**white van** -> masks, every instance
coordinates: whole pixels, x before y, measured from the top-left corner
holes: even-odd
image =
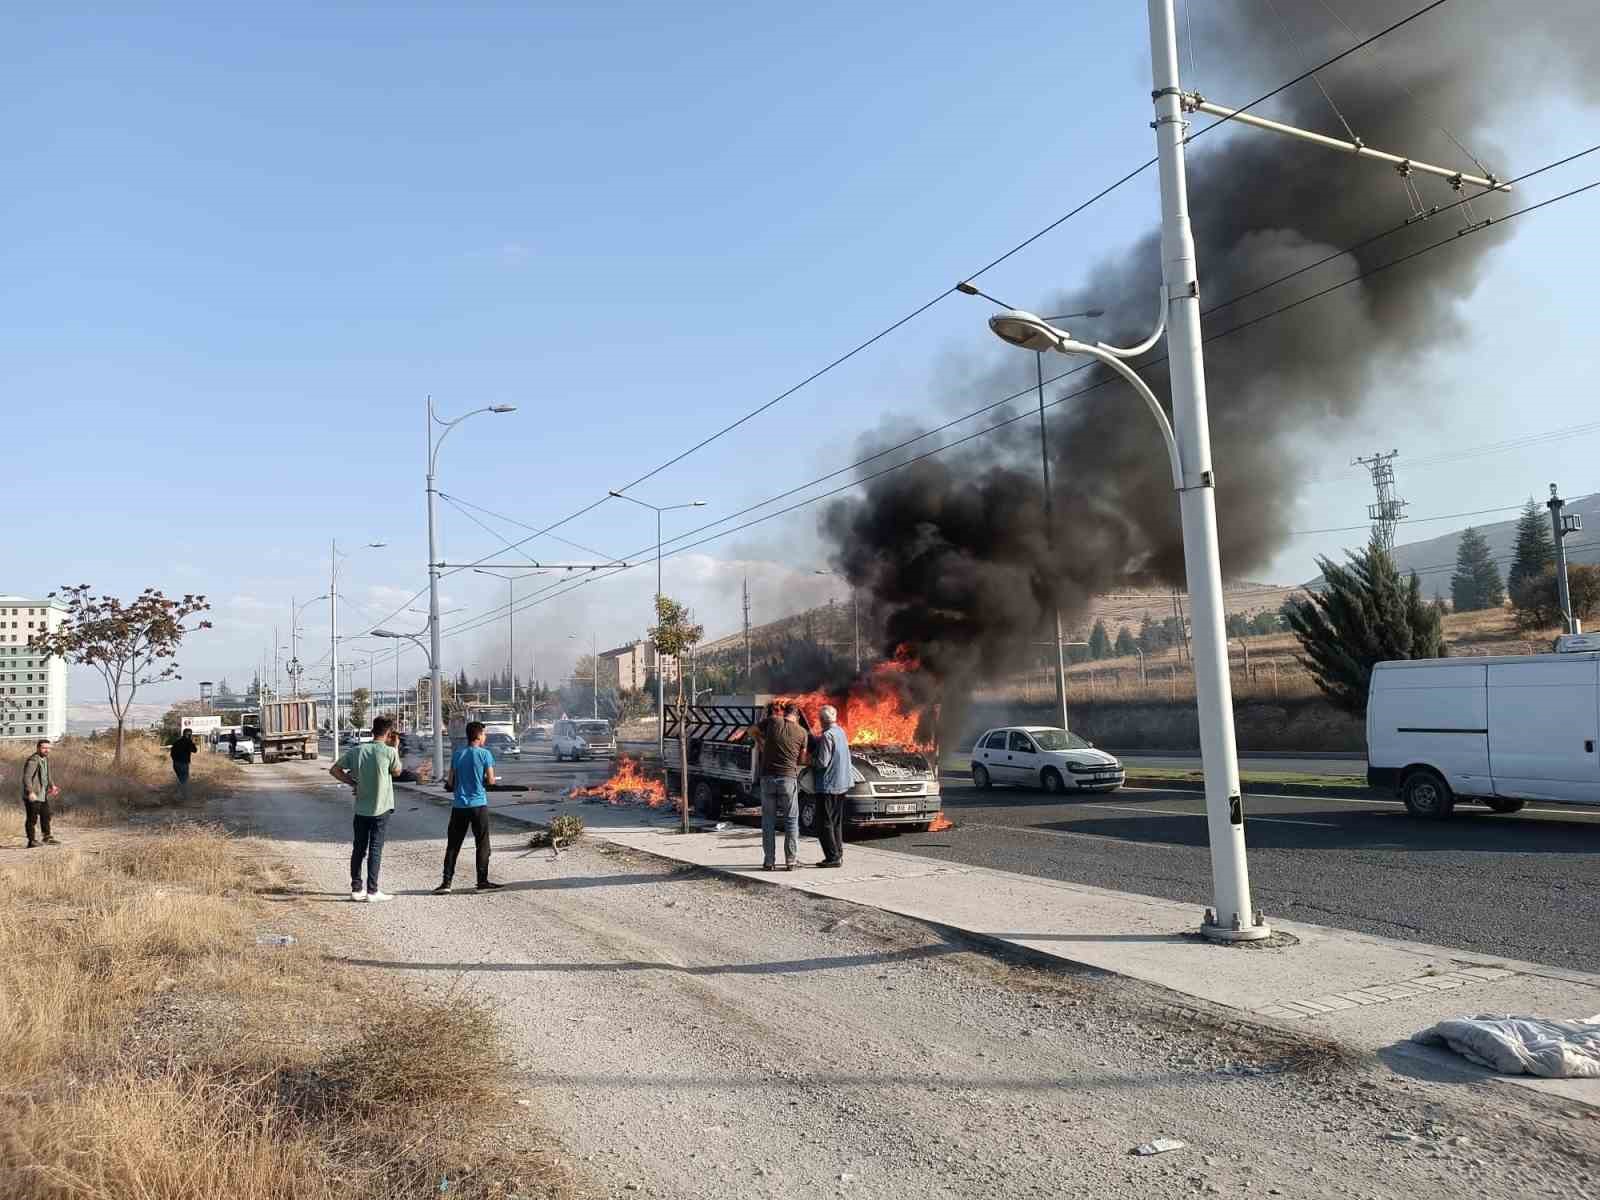
[[[1377,663],[1371,679],[1367,717],[1368,785],[1396,792],[1414,816],[1440,818],[1450,815],[1457,800],[1480,800],[1497,813],[1517,812],[1530,799],[1600,806],[1600,636],[1578,635],[1559,638],[1555,654],[1411,660]]]

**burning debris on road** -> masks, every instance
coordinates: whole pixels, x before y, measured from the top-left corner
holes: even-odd
[[[664,782],[647,776],[641,771],[637,760],[627,755],[620,755],[611,777],[599,784],[585,787],[575,786],[568,794],[568,798],[620,806],[639,805],[651,808],[663,808],[669,803]]]

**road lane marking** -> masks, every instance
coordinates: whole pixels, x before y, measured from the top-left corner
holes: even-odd
[[[1245,798],[1249,799],[1268,800],[1274,799],[1376,805],[1387,809],[1402,808],[1404,803],[1399,800],[1384,800],[1349,797],[1270,793],[1250,793],[1246,784]],[[1513,816],[1522,813],[1560,816],[1573,819],[1600,820],[1600,812],[1595,812],[1592,806],[1575,805],[1566,809],[1549,809],[1525,807],[1516,814],[1504,814]],[[1123,791],[1159,792],[1172,793],[1176,789],[1125,785]],[[1188,792],[1185,794],[1197,797],[1203,802],[1203,793]],[[1473,801],[1467,800],[1460,803],[1471,805]]]

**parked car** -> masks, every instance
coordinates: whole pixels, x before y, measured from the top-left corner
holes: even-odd
[[[1478,800],[1496,813],[1515,813],[1530,799],[1600,806],[1600,636],[1570,635],[1557,639],[1557,653],[1395,661],[1375,664],[1370,683],[1367,717],[1368,785],[1397,792],[1412,816],[1438,819],[1450,816],[1457,801]]]
[[[553,740],[553,722],[534,722],[523,733],[522,740],[527,743],[535,743]]]
[[[486,747],[496,760],[515,759],[519,761],[522,753],[522,746],[512,737],[499,731],[488,735],[485,742]]]
[[[1087,791],[1114,792],[1126,782],[1125,768],[1114,756],[1093,747],[1092,743],[1059,727],[1015,726],[988,730],[979,737],[972,750],[971,769],[975,785],[982,790],[997,784],[1039,788],[1050,794]]]

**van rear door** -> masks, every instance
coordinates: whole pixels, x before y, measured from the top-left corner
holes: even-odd
[[[1555,800],[1600,805],[1600,754],[1596,754],[1600,726],[1600,661],[1591,656],[1545,655],[1538,660],[1492,664],[1488,669],[1490,760],[1497,796]]]

